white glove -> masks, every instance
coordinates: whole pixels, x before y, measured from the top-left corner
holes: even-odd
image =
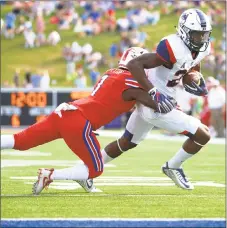
[[[71,110],[75,110],[78,109],[74,106],[67,103],[63,103],[61,104],[55,109],[54,113],[58,114],[61,119],[62,116],[61,111]]]

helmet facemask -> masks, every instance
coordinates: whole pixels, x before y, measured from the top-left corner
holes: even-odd
[[[188,47],[191,51],[202,52],[206,51],[207,48],[209,44],[210,40],[211,31],[202,31],[192,30],[183,25],[181,28],[183,29],[184,33],[186,36],[185,40],[184,38],[183,40]]]
[[[208,46],[210,41],[210,37],[211,31],[199,31],[191,30],[189,33],[189,40],[190,44],[189,44],[192,51],[202,52],[206,50]]]

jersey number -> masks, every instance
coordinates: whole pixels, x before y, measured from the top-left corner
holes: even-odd
[[[96,87],[91,94],[91,96],[94,96],[98,90],[99,90],[101,86],[108,77],[108,75],[104,75],[99,82]]]
[[[167,87],[173,87],[177,85],[180,81],[180,80],[187,72],[187,70],[185,69],[181,70],[180,70],[175,73],[174,77],[177,77],[177,79],[169,81],[168,80]]]

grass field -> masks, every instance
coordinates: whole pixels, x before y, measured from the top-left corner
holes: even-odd
[[[31,194],[32,185],[37,179],[36,173],[38,168],[42,167],[51,168],[49,167],[62,168],[74,165],[77,159],[73,153],[68,149],[62,140],[59,140],[30,150],[30,152],[22,153],[5,150],[1,152],[1,204],[2,208],[1,213],[1,218],[119,218],[225,218],[225,146],[221,145],[209,144],[197,155],[190,160],[186,162],[184,166],[186,174],[190,177],[195,186],[194,191],[188,191],[178,188],[165,176],[161,172],[160,166],[173,155],[181,145],[181,142],[168,141],[159,141],[150,139],[146,139],[141,145],[106,166],[104,174],[95,180],[96,187],[103,192],[88,194],[74,182],[68,181],[57,181],[52,183],[48,191],[44,190],[39,197]],[[113,140],[115,138],[99,137],[102,147]]]

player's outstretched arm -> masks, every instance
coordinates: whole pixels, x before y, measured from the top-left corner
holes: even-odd
[[[146,106],[155,110],[157,109],[157,104],[147,92],[139,88],[132,88],[125,90],[122,94],[122,96],[125,101],[129,101],[136,100],[136,101],[141,103]]]
[[[144,89],[144,90],[149,91],[153,88],[153,86],[151,82],[148,79],[145,73],[144,69],[154,68],[164,64],[166,64],[166,62],[162,59],[155,53],[148,53],[140,56],[131,60],[127,65],[127,67],[133,76]]]

